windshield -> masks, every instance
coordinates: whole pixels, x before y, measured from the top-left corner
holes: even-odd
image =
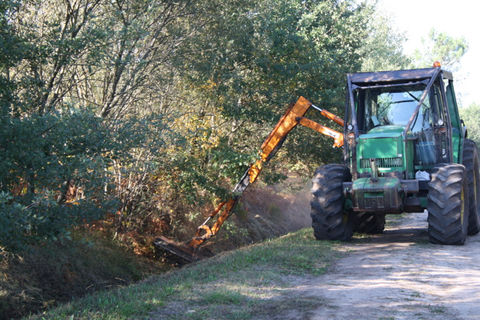
[[[389,125],[406,126],[414,112],[425,89],[417,86],[413,88],[403,87],[368,89],[364,91],[364,97],[363,101],[365,109],[364,120],[364,127],[367,132],[373,128],[379,126]],[[432,123],[431,114],[428,95],[411,125],[411,132],[417,132],[427,127]]]
[[[393,86],[381,85],[374,87],[355,90],[357,124],[360,134],[370,133],[381,134],[385,131],[385,126],[396,126],[406,130],[407,137],[414,143],[414,149],[415,165],[430,165],[447,161],[446,144],[446,117],[443,100],[442,89],[439,84],[435,82],[420,105],[421,98],[425,92],[426,86],[422,84],[409,84]],[[410,121],[410,126],[406,128]]]

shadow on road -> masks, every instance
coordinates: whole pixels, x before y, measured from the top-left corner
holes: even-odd
[[[389,216],[387,216],[387,226],[385,230],[382,234],[372,235],[358,234],[356,233],[352,239],[352,244],[375,243],[381,244],[392,243],[429,243],[428,234],[427,212],[423,212],[421,213],[415,213],[407,214],[401,218],[401,224],[396,216],[392,216],[389,221]]]

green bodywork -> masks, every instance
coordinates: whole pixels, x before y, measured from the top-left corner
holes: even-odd
[[[449,84],[447,85],[446,90],[447,103],[450,115],[451,122],[453,130],[452,129],[453,152],[453,163],[462,163],[462,149],[464,138],[463,125],[459,115],[457,103],[453,85],[453,80],[449,80]]]
[[[364,134],[359,137],[357,144],[357,167],[359,173],[365,173],[370,171],[369,159],[377,159],[378,170],[382,174],[387,172],[400,171],[405,171],[409,164],[404,160],[407,158],[411,158],[406,153],[408,149],[405,144],[405,140],[402,135],[404,128],[400,126],[383,126],[372,129],[368,134]],[[412,169],[410,165],[410,170]]]
[[[375,181],[369,178],[362,178],[358,179],[353,182],[353,190],[360,191],[362,192],[355,192],[353,202],[355,210],[374,212],[391,213],[400,213],[403,209],[401,181],[397,178],[391,177],[380,177]]]

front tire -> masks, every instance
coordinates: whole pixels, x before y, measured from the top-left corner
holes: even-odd
[[[469,203],[468,234],[471,235],[477,234],[480,230],[480,206],[476,203],[480,198],[480,179],[478,157],[478,153],[476,145],[474,141],[469,139],[465,139],[464,145],[463,156],[463,163],[466,168],[468,180],[469,198]]]
[[[311,191],[312,195],[311,206],[311,211],[312,225],[315,237],[320,240],[334,240],[349,241],[353,233],[353,227],[352,214],[349,212],[344,212],[344,204],[343,182],[351,180],[351,176],[347,167],[337,164],[328,164],[317,169],[312,180],[313,183]]]
[[[436,172],[433,173],[429,184],[428,203],[427,207],[428,213],[428,230],[430,242],[436,244],[461,245],[465,243],[467,234],[468,222],[468,180],[465,167],[460,164],[452,164],[441,167],[438,167]]]

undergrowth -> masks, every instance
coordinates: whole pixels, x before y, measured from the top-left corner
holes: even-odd
[[[50,308],[61,302],[65,302],[101,290],[125,286],[142,279],[151,274],[165,271],[167,266],[138,257],[124,247],[112,241],[102,238],[100,234],[85,230],[72,232],[72,241],[40,243],[18,254],[3,253],[0,257],[0,319],[13,319]]]
[[[91,295],[98,291],[127,286],[153,274],[160,274],[173,266],[161,263],[165,257],[163,252],[152,245],[156,235],[164,235],[161,229],[147,223],[141,223],[138,228],[123,230],[114,223],[115,215],[104,220],[73,229],[70,240],[40,243],[16,255],[4,254],[0,262],[0,319],[16,319],[22,316],[37,314],[53,308],[59,304],[79,299],[87,294],[86,302],[94,298],[92,304],[109,305],[111,297],[98,299]],[[327,265],[323,260],[315,265],[310,264],[309,250],[299,249],[303,242],[295,240],[293,247],[290,240],[277,240],[264,242],[265,249],[243,252],[232,256],[223,263],[223,255],[219,253],[280,236],[293,230],[297,230],[309,224],[308,203],[302,191],[297,194],[285,194],[280,187],[257,188],[251,187],[244,195],[237,211],[225,224],[214,240],[207,243],[203,246],[216,255],[220,265],[215,273],[203,271],[199,274],[206,275],[211,279],[219,276],[220,269],[225,269],[224,274],[230,274],[230,267],[237,274],[249,279],[242,269],[248,270],[251,263],[261,270],[265,269],[263,282],[270,278],[274,271],[281,275],[309,270],[312,274],[321,273]],[[196,288],[198,281],[186,280],[179,286],[164,286],[160,294],[154,293],[150,299],[155,307],[170,291],[176,292],[182,288]],[[123,304],[123,299],[118,300],[113,293],[113,302],[117,301],[120,309],[126,307],[122,317],[136,310],[143,310],[138,301]],[[179,242],[185,241],[184,233],[191,237],[196,229],[185,225],[182,232],[173,232]],[[273,264],[272,259],[282,260],[273,268],[264,264]],[[234,300],[239,297],[234,291],[232,299],[227,292],[226,299]],[[310,246],[318,242],[307,240],[306,247]],[[211,299],[219,293],[212,291]],[[195,265],[203,266],[206,261]],[[92,317],[89,312],[85,319]],[[297,184],[304,183],[300,179]]]
[[[336,249],[337,243],[333,242],[315,241],[309,228],[279,238],[218,255],[212,258],[167,273],[128,287],[94,294],[61,306],[43,314],[31,317],[30,319],[127,319],[135,318],[166,319],[200,319],[206,316],[213,319],[256,319],[271,312],[279,312],[294,305],[299,306],[306,312],[321,305],[321,301],[290,299],[284,290],[287,283],[294,277],[307,274],[313,276],[323,274],[331,263],[342,255]]]

